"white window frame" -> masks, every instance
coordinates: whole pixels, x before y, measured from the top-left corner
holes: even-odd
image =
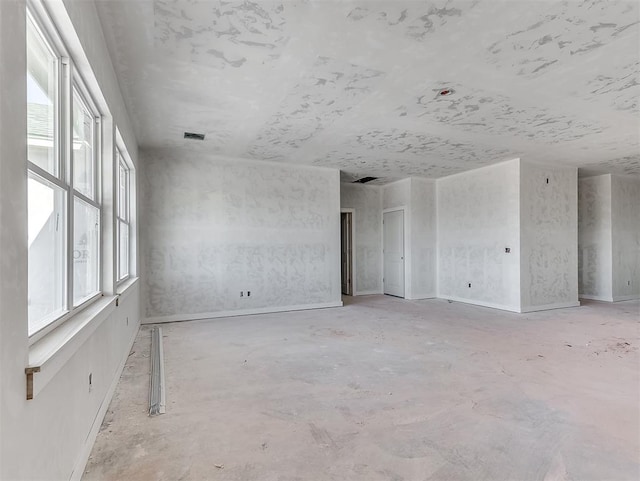
[[[32,332],[28,325],[29,344],[33,344],[70,318],[90,305],[102,296],[103,287],[102,282],[103,259],[102,242],[98,238],[98,291],[75,306],[73,296],[73,279],[74,201],[76,197],[97,209],[101,224],[103,218],[101,180],[100,176],[102,156],[101,135],[101,114],[74,65],[55,26],[40,3],[29,1],[27,5],[27,17],[57,59],[57,108],[55,113],[56,125],[54,136],[57,142],[57,148],[55,153],[57,165],[57,177],[27,159],[27,168],[29,176],[39,177],[65,191],[66,199],[65,268],[63,287],[65,294],[65,305],[61,314]],[[94,200],[73,188],[73,125],[72,110],[74,89],[82,100],[83,104],[93,116],[95,123],[93,131],[93,148]],[[99,228],[98,235],[102,235]]]
[[[131,206],[132,188],[132,173],[133,169],[124,152],[127,152],[118,145],[116,148],[116,156],[117,160],[116,165],[116,183],[117,187],[116,192],[116,200],[115,204],[116,222],[116,284],[120,285],[132,277],[132,241],[134,237],[132,230]],[[120,227],[121,223],[127,224],[129,233],[128,242],[128,270],[127,274],[123,276],[120,271],[120,259],[121,255],[120,244]],[[125,216],[121,217],[120,200],[120,169],[123,166],[126,174],[126,188],[125,186],[126,197]]]
[[[98,253],[97,292],[83,299],[78,305],[74,307],[73,292],[73,256],[72,254],[69,260],[71,270],[68,275],[69,295],[68,301],[73,311],[102,296],[102,253],[101,228],[103,215],[101,203],[101,156],[102,148],[100,140],[101,120],[99,112],[78,73],[74,71],[74,78],[71,86],[69,107],[71,111],[69,125],[69,143],[71,150],[67,160],[69,167],[68,171],[69,199],[68,206],[70,215],[68,225],[70,230],[68,246],[73,255],[73,207],[75,197],[97,209],[99,218],[98,239]],[[73,139],[73,103],[74,91],[88,112],[92,115],[94,124],[92,144],[93,166],[94,199],[90,198],[75,188],[74,184]]]

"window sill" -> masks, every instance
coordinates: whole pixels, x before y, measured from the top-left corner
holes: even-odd
[[[28,367],[24,370],[27,375],[27,399],[31,399],[37,395],[76,352],[79,348],[95,331],[99,326],[115,309],[118,296],[110,296],[100,298],[85,309],[69,319],[29,347]]]
[[[67,320],[37,341],[29,347],[28,364],[25,370],[27,377],[27,399],[33,399],[48,383],[77,351],[80,347],[113,312],[120,301],[124,299],[130,295],[139,278],[129,278],[117,287],[117,294],[112,296],[103,296],[84,309]]]
[[[132,287],[139,281],[139,277],[131,277],[121,282],[117,287],[116,290],[117,295],[120,296],[120,299],[124,299],[133,291]]]

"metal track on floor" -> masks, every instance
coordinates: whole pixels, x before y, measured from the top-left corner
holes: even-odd
[[[150,382],[149,405],[149,415],[152,416],[165,413],[166,400],[165,397],[164,374],[164,364],[162,340],[162,331],[160,327],[154,327],[151,331],[151,363]]]

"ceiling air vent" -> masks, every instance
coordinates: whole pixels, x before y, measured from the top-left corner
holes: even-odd
[[[377,177],[364,177],[357,180],[353,181],[353,183],[359,183],[364,184],[372,181],[377,179]]]
[[[204,140],[205,136],[205,134],[202,134],[190,132],[186,132],[184,133],[184,137],[185,139],[196,140]]]

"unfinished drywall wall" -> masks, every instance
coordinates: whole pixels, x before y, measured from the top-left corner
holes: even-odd
[[[382,242],[382,210],[404,208],[405,246],[405,299],[418,299],[435,297],[436,293],[437,256],[436,243],[436,190],[434,181],[420,178],[408,178],[379,187],[375,186],[360,186],[352,184],[341,184],[342,208],[356,208],[356,243],[360,251],[360,255],[356,254],[356,286],[358,293],[374,293],[383,291]],[[358,210],[363,210],[367,220],[367,226],[359,226]],[[360,277],[367,277],[362,279],[367,289],[359,287]],[[377,286],[369,291],[368,286]],[[363,259],[365,251],[367,258]]]
[[[410,181],[410,215],[411,235],[410,239],[411,247],[411,299],[418,299],[436,297],[437,263],[436,265],[437,253],[436,194],[436,185],[434,181],[413,177]]]
[[[0,334],[0,479],[19,479],[17,463],[31,463],[31,447],[20,438],[23,431],[20,425],[26,418],[25,383],[24,370],[28,362],[27,311],[27,220],[26,111],[26,85],[25,78],[26,66],[25,49],[15,48],[16,42],[25,41],[25,1],[10,2],[0,2],[0,97]],[[13,451],[14,444],[24,451]]]
[[[606,301],[612,301],[612,246],[611,191],[611,174],[590,177],[580,178],[578,182],[578,273],[579,293],[580,297]]]
[[[144,174],[143,189],[145,218],[141,226],[144,244],[145,318],[155,321],[202,318],[225,315],[341,305],[340,260],[340,202],[339,171],[332,169],[301,167],[266,162],[218,158],[191,151],[153,150],[143,152]]]
[[[539,309],[578,306],[578,292],[577,173],[577,168],[543,166],[522,161],[520,167],[520,217],[521,297],[521,312]]]
[[[611,175],[611,182],[612,246],[612,296],[614,301],[634,299],[640,298],[640,179]]]
[[[608,301],[619,301],[640,298],[640,209],[640,179],[607,174],[579,179],[579,261],[580,297]]]
[[[382,187],[342,183],[340,187],[341,207],[354,209],[355,231],[354,257],[355,261],[355,295],[377,294],[382,293],[382,260],[381,256],[382,248],[381,218],[382,208]]]
[[[77,349],[64,365],[31,401],[25,401],[25,382],[24,367],[20,373],[20,382],[14,395],[20,399],[20,410],[13,413],[19,415],[9,426],[11,437],[3,448],[4,464],[8,474],[1,479],[48,480],[80,479],[95,439],[118,381],[139,326],[139,290],[137,284],[120,302],[118,307],[110,307],[110,313],[99,324],[93,333]],[[37,377],[48,375],[44,371],[35,375],[38,383]],[[33,457],[33,452],[44,453]],[[91,374],[91,386],[88,382]]]
[[[437,183],[438,269],[438,297],[515,311],[520,310],[520,210],[519,206],[520,190],[520,159],[510,161],[440,179]]]
[[[26,400],[26,371],[31,351],[27,331],[27,192],[25,48],[26,36],[26,6],[23,0],[0,2],[0,153],[0,325],[0,480],[79,479],[137,330],[139,319],[139,295],[137,286],[132,285],[115,308],[115,296],[104,316],[81,329],[35,375],[35,384],[45,377],[49,380],[30,401]],[[115,123],[120,128],[133,161],[137,162],[137,148],[109,57],[106,52],[93,2],[50,1],[47,6],[77,64],[91,69],[83,72],[83,77],[90,86],[99,85],[105,96],[95,99],[101,108],[106,108],[104,142],[112,138]],[[89,387],[88,375],[92,373],[92,383]]]
[[[383,209],[390,209],[400,207],[409,207],[411,200],[411,181],[409,177],[398,181],[387,184],[383,186]]]

